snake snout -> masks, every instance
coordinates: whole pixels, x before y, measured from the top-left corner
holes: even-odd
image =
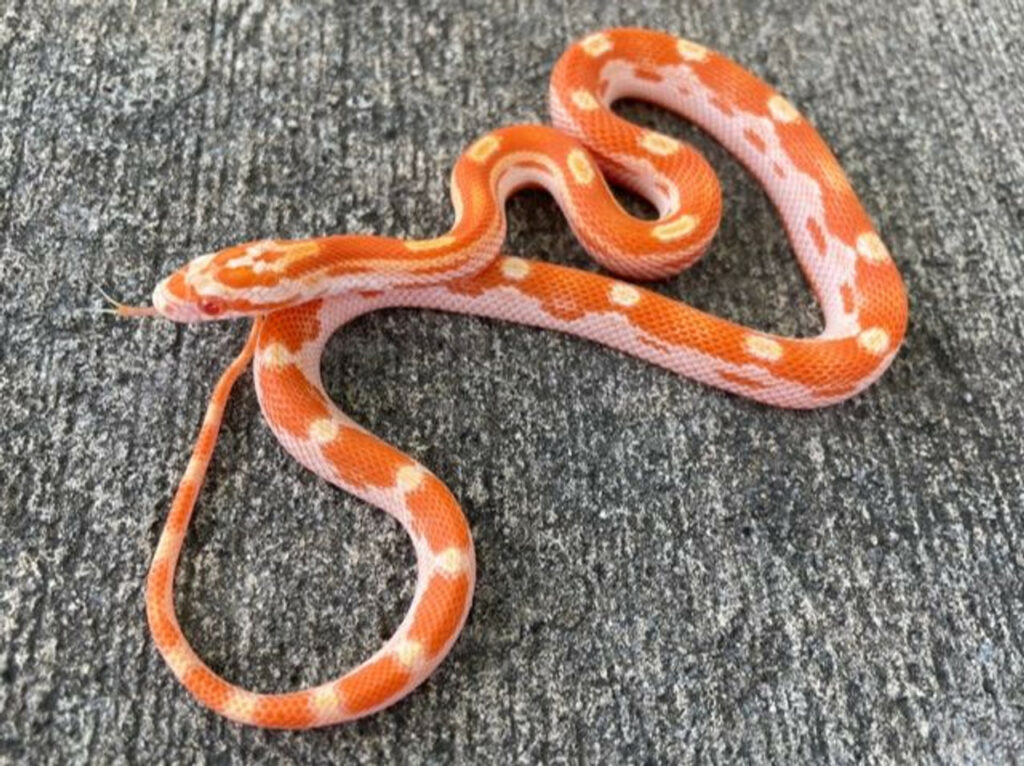
[[[173,321],[180,322],[194,322],[206,318],[199,310],[195,302],[188,299],[187,295],[180,294],[182,286],[175,283],[177,275],[172,274],[159,282],[154,289],[152,296],[152,302],[153,306],[159,314]]]

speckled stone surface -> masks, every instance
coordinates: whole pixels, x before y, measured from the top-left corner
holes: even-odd
[[[1022,440],[1024,221],[1024,6],[1008,2],[799,2],[465,3],[195,3],[8,0],[0,11],[0,762],[447,763],[452,762],[900,761],[1003,762],[1024,756],[1024,494]],[[143,577],[214,379],[245,336],[240,323],[191,328],[90,315],[102,288],[142,301],[160,276],[192,255],[249,238],[349,231],[425,237],[448,225],[447,175],[463,146],[502,123],[545,120],[546,78],[564,45],[587,31],[619,23],[673,30],[725,51],[778,87],[813,119],[840,158],[906,276],[913,311],[906,345],[887,376],[857,400],[817,413],[780,412],[717,392],[584,341],[481,320],[405,310],[366,316],[333,339],[323,365],[333,397],[357,419],[423,461],[451,486],[471,520],[480,568],[474,610],[448,661],[407,701],[358,724],[304,734],[240,728],[197,707],[171,676],[146,635]],[[315,479],[284,453],[261,421],[248,375],[234,400],[177,579],[180,620],[199,652],[230,679],[267,691],[326,680],[363,657],[399,623],[413,587],[412,551],[398,525]],[[720,148],[693,129],[655,110],[626,104],[624,114],[700,144],[721,172],[726,198],[722,232],[703,263],[660,290],[769,331],[814,333],[819,321],[768,200]],[[591,268],[550,199],[530,192],[512,201],[510,252]]]

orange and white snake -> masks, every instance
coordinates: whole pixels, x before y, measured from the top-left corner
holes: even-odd
[[[904,337],[908,305],[900,275],[833,155],[815,129],[788,101],[742,67],[701,45],[662,33],[638,29],[611,29],[590,35],[568,48],[554,68],[549,97],[554,126],[518,125],[493,131],[476,141],[459,157],[450,182],[456,221],[448,234],[424,241],[347,234],[292,241],[266,240],[235,246],[194,259],[155,287],[152,308],[117,306],[122,316],[156,315],[187,322],[242,316],[255,317],[247,343],[216,385],[190,462],[178,488],[149,573],[146,605],[153,639],[175,675],[201,703],[236,721],[265,727],[306,728],[356,719],[393,704],[423,681],[449,652],[468,614],[474,586],[475,560],[468,522],[447,486],[416,461],[366,431],[338,410],[323,390],[319,363],[325,344],[338,327],[363,314],[386,307],[419,307],[498,318],[579,335],[706,383],[771,405],[807,409],[841,401],[869,386],[888,367]],[[209,463],[231,386],[253,357],[259,402],[269,426],[288,452],[317,475],[393,515],[409,533],[417,554],[418,578],[410,610],[392,637],[374,655],[336,680],[291,693],[261,695],[219,678],[192,650],[175,617],[172,582],[195,501]],[[504,200],[522,187],[542,186],[554,196],[586,250],[606,268],[624,277],[655,279],[676,273],[699,258],[716,232],[721,212],[720,186],[709,164],[693,147],[617,117],[608,106],[624,96],[654,102],[698,124],[731,151],[763,185],[785,224],[794,252],[821,306],[825,329],[818,338],[798,339],[761,333],[619,280],[546,263],[500,255],[506,229]],[[624,212],[608,188],[608,180],[637,192],[657,207],[657,220],[640,220]]]

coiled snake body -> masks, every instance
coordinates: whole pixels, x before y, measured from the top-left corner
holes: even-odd
[[[474,583],[474,553],[467,520],[447,487],[417,462],[364,430],[339,411],[323,391],[319,357],[336,328],[369,311],[394,306],[421,307],[497,318],[568,332],[614,347],[699,381],[775,406],[811,408],[838,402],[866,388],[887,368],[902,341],[908,314],[901,277],[834,157],[810,123],[769,86],[730,60],[700,45],[667,34],[637,29],[611,29],[588,36],[570,47],[555,66],[549,95],[554,126],[519,125],[492,131],[469,146],[454,168],[450,186],[456,221],[448,233],[428,241],[355,236],[247,243],[197,258],[156,286],[152,309],[118,307],[123,315],[159,314],[180,322],[252,315],[255,321],[244,349],[216,385],[193,453],[158,544],[148,579],[147,615],[155,643],[176,676],[200,702],[235,721],[267,727],[304,728],[356,719],[392,704],[422,682],[450,650],[469,611]],[[254,357],[257,392],[265,419],[286,450],[317,475],[395,516],[415,545],[419,574],[410,610],[394,634],[372,657],[334,681],[291,693],[260,695],[219,678],[191,649],[177,622],[173,604],[173,578],[193,507],[209,462],[232,383]],[[653,102],[694,121],[731,151],[763,185],[781,215],[798,260],[820,304],[826,329],[817,338],[797,339],[761,333],[616,279],[498,253],[505,235],[504,200],[523,186],[542,186],[554,196],[584,247],[608,270],[625,277],[652,279],[674,274],[700,257],[718,227],[721,205],[719,182],[702,155],[684,143],[632,124],[613,114],[608,105],[625,96]],[[657,220],[641,220],[624,213],[609,190],[606,178],[638,193],[657,206]]]

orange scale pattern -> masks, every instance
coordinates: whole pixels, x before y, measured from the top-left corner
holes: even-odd
[[[214,388],[188,469],[178,488],[147,579],[147,615],[155,644],[174,673],[200,703],[238,722],[276,728],[305,728],[353,720],[393,704],[426,679],[451,648],[469,613],[475,578],[475,559],[468,521],[447,486],[413,459],[352,423],[329,399],[320,382],[319,359],[336,328],[366,312],[390,306],[417,306],[492,317],[571,333],[629,353],[714,386],[775,406],[807,408],[836,403],[866,388],[886,370],[903,340],[908,304],[901,277],[833,155],[810,123],[771,87],[719,53],[671,35],[640,29],[609,29],[586,37],[569,48],[553,70],[550,95],[554,126],[522,125],[501,128],[474,141],[457,161],[451,180],[456,219],[450,231],[433,239],[411,240],[362,235],[250,242],[195,259],[159,284],[154,294],[155,310],[179,322],[252,315],[254,323],[244,348]],[[397,633],[363,663],[327,684],[282,694],[250,693],[217,676],[192,650],[174,615],[174,572],[233,384],[254,357],[257,393],[268,425],[290,453],[324,479],[395,516],[410,533],[418,558],[416,595]],[[696,148],[630,123],[610,111],[610,101],[628,96],[646,99],[689,118],[723,143],[763,184],[789,232],[795,255],[823,309],[826,330],[819,338],[791,338],[762,333],[620,280],[499,253],[505,234],[504,199],[525,186],[541,186],[554,196],[586,250],[620,277],[649,278],[672,275],[704,254],[718,226],[722,207],[720,185],[711,167]],[[655,221],[633,219],[611,195],[608,181],[625,184],[651,201],[661,213]]]

